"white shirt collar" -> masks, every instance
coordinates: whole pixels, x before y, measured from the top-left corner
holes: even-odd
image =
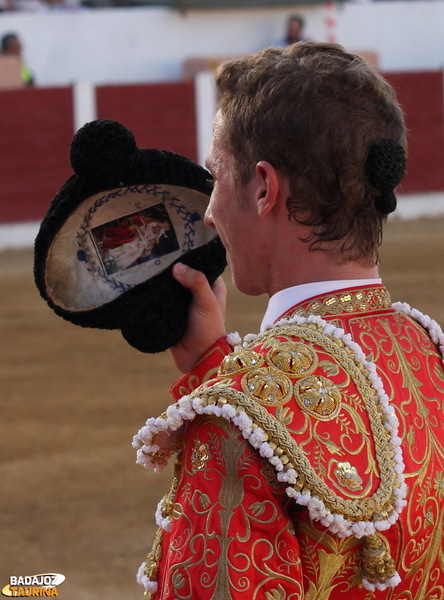
[[[373,279],[337,280],[308,283],[295,286],[284,289],[271,296],[269,300],[268,306],[261,324],[261,333],[265,330],[266,326],[270,326],[282,315],[294,306],[308,299],[322,294],[326,294],[336,290],[344,289],[352,287],[361,287],[369,285],[377,285],[382,283],[381,279],[377,278]]]

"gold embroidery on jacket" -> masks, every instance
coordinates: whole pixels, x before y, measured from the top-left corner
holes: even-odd
[[[353,537],[340,538],[324,529],[315,527],[310,518],[306,520],[297,520],[295,524],[297,536],[301,546],[301,555],[303,559],[303,574],[305,581],[305,600],[332,600],[339,597],[338,587],[344,592],[360,585],[362,575],[359,563],[359,549],[362,542]]]
[[[362,479],[359,475],[356,467],[352,466],[347,460],[346,462],[337,463],[337,466],[334,472],[338,481],[342,487],[346,487],[351,490],[362,489]]]
[[[430,357],[436,357],[436,352],[426,335],[423,340],[418,334],[416,325],[406,331],[401,343],[397,331],[392,331],[389,319],[377,316],[370,325],[365,318],[355,318],[360,329],[356,330],[350,321],[353,336],[369,358],[379,364],[381,354],[387,355],[386,369],[382,374],[385,389],[390,398],[395,399],[391,381],[401,376],[404,380],[405,399],[393,405],[400,422],[400,431],[409,460],[406,482],[409,486],[409,504],[402,515],[406,520],[405,538],[402,533],[404,525],[398,522],[394,525],[395,535],[391,536],[392,554],[407,591],[401,596],[408,595],[411,600],[444,600],[444,591],[441,580],[444,569],[444,554],[442,541],[444,528],[443,482],[444,478],[444,407],[442,403],[444,380],[442,369],[428,366]],[[353,538],[339,538],[320,527],[306,536],[307,530],[312,528],[304,521],[297,522],[303,560],[306,592],[306,600],[331,600],[343,591],[349,593],[354,586],[360,587],[361,574],[358,549],[362,542]],[[319,438],[319,447],[327,447],[338,460],[331,460],[323,472],[325,477],[330,477],[330,484],[342,491],[343,486],[340,480],[348,468],[345,464],[349,461],[353,470],[353,462],[348,448],[344,452],[344,445],[328,438]],[[365,427],[362,421],[362,403],[350,395],[342,403],[335,425],[343,427],[345,444],[350,430],[350,420],[356,432],[361,432],[365,443]],[[220,406],[228,402],[254,419],[254,411],[249,409],[250,402],[233,400],[233,390],[223,389],[235,385],[235,380],[227,378],[214,387],[215,395],[207,395],[206,402]],[[294,405],[289,403],[275,408],[276,417],[283,427],[291,427],[293,421]],[[430,397],[425,394],[415,372],[429,368],[427,375],[436,386],[436,397]],[[274,430],[267,433],[271,445],[287,456],[286,438]],[[322,303],[320,314],[342,314],[336,298],[328,304]],[[348,312],[359,312],[359,298],[344,296],[340,301],[350,308]],[[378,464],[368,450],[368,470],[379,476]],[[308,427],[309,419],[307,415],[305,422],[290,432],[296,437]],[[431,417],[432,405],[439,404],[441,418]],[[305,475],[301,473],[295,489],[304,489]],[[387,293],[380,303],[382,308],[389,308],[390,301]],[[408,317],[398,316],[400,328],[404,327]],[[274,600],[280,588],[275,586],[269,600]],[[296,467],[291,457],[284,469]],[[310,435],[312,441],[316,439],[316,423]],[[411,427],[409,417],[414,413],[415,430]],[[277,332],[276,348],[283,341]],[[295,375],[282,370],[295,383]],[[374,310],[379,302],[376,297],[371,306]],[[400,598],[395,589],[389,597]],[[321,364],[320,368],[332,369],[332,365]],[[369,592],[365,597],[369,599],[378,596]],[[267,365],[277,367],[267,356]],[[314,463],[315,470],[321,473],[321,467]],[[369,490],[362,490],[364,498]],[[361,476],[362,472],[356,475],[357,482]],[[201,397],[202,389],[196,394]],[[427,443],[419,444],[424,438]],[[339,469],[339,477],[334,472]],[[310,308],[310,313],[317,312]]]
[[[404,509],[409,542],[402,541],[400,535],[396,550],[401,560],[398,571],[403,579],[410,581],[411,600],[422,600],[426,597],[441,600],[444,596],[444,588],[441,584],[435,587],[436,595],[430,595],[431,582],[441,582],[444,565],[443,533],[444,529],[443,481],[444,457],[444,405],[438,400],[444,396],[444,375],[436,360],[437,351],[426,334],[416,322],[399,312],[391,323],[387,318],[378,318],[370,330],[364,319],[355,319],[351,324],[351,328],[364,351],[373,355],[375,361],[382,362],[381,357],[385,357],[385,387],[390,399],[395,400],[395,391],[389,386],[392,378],[402,378],[402,402],[393,402],[400,425],[400,429],[408,459],[408,467],[405,472],[406,483],[409,488],[409,505]],[[426,395],[420,378],[422,373],[433,382],[433,396]],[[398,330],[404,330],[403,338],[399,337]],[[410,424],[413,420],[415,424],[415,431]]]
[[[271,349],[267,357],[268,362],[278,369],[295,377],[300,377],[309,375],[314,372],[318,364],[318,360],[317,355],[313,348],[304,344],[295,342],[283,342]]]
[[[156,580],[162,558],[162,543],[164,534],[164,530],[160,527],[158,527],[153,544],[152,550],[147,555],[145,563],[145,575],[151,580]],[[181,454],[178,450],[178,460],[175,465],[173,479],[171,487],[168,493],[164,498],[161,511],[164,518],[173,514],[175,505],[174,501],[181,475]],[[151,600],[153,594],[147,591],[144,594],[146,600]]]
[[[180,397],[189,394],[191,390],[195,389],[199,385],[211,379],[217,375],[218,369],[219,368],[215,367],[206,372],[204,377],[201,379],[196,375],[189,375],[187,379],[177,389],[177,393]]]
[[[199,470],[204,468],[206,463],[211,456],[209,452],[208,444],[201,443],[197,439],[192,449],[191,461],[193,473]]]
[[[302,597],[302,587],[291,579],[291,574],[296,562],[289,560],[288,544],[281,539],[284,534],[288,536],[292,528],[291,523],[284,518],[285,527],[276,531],[274,539],[257,539],[252,543],[252,532],[257,524],[269,525],[282,517],[281,511],[268,500],[245,504],[245,490],[248,485],[253,489],[261,489],[261,480],[251,472],[251,460],[257,460],[254,451],[248,442],[241,438],[238,429],[223,419],[209,416],[199,420],[195,434],[191,425],[186,440],[188,445],[184,449],[184,478],[174,506],[181,506],[180,523],[172,530],[170,544],[171,561],[165,590],[176,598],[188,598],[183,590],[189,589],[193,577],[200,573],[199,587],[208,590],[208,600],[225,600],[232,597],[233,590],[242,590],[251,598],[259,597],[258,592],[267,581],[274,584],[270,591],[279,590],[279,581],[294,582],[295,593],[291,595],[292,600]],[[193,449],[205,445],[211,458],[211,468],[193,471]],[[195,488],[190,481],[196,476],[208,481],[208,485],[219,490],[216,503],[213,495],[211,501],[205,490],[207,485]],[[234,557],[229,551],[234,536],[245,548],[245,552],[238,551]],[[217,428],[214,434],[209,431],[203,439],[200,428],[203,423],[214,423]],[[252,565],[258,574],[259,588],[246,575]],[[234,531],[231,522],[236,509],[243,517]],[[274,572],[272,558],[279,563],[280,572]],[[198,532],[194,530],[194,514],[200,524]],[[215,536],[215,523],[220,523],[220,532]],[[189,549],[200,549],[190,554]],[[220,429],[226,434],[220,435]]]
[[[255,425],[262,428],[270,446],[281,460],[285,470],[294,469],[297,473],[296,490],[319,497],[329,511],[342,515],[350,521],[388,519],[394,503],[394,489],[397,481],[393,468],[391,439],[384,425],[384,416],[380,414],[377,396],[367,378],[368,374],[362,364],[354,359],[352,351],[339,339],[328,338],[315,324],[293,325],[269,331],[253,342],[266,361],[261,367],[230,373],[230,377],[200,387],[191,395],[199,397],[202,405],[212,404],[222,407],[227,403],[249,416]],[[300,432],[291,430],[294,408],[285,406],[287,394],[293,397],[294,386],[309,377],[317,377],[319,382],[333,378],[342,395],[332,396],[333,411],[339,409],[336,415],[337,431],[341,432],[337,443],[324,434],[318,436],[316,426],[321,420],[306,413],[305,422],[299,417],[298,424],[307,431],[306,440],[317,441],[320,452],[310,455],[310,462],[304,451],[293,439],[301,439]],[[236,497],[243,494],[241,468],[229,468],[237,461],[228,459],[233,450],[248,443],[225,444],[226,453],[218,452],[216,444],[204,439],[214,460],[225,461],[223,472],[235,472],[235,477],[226,476],[226,480],[231,482],[228,496],[221,481],[219,515],[222,531],[217,554],[224,557],[217,566],[217,590],[212,599],[229,597],[226,592],[232,584],[227,575],[234,572],[229,563],[229,544],[228,533],[231,505],[237,506]],[[352,434],[362,442],[352,452],[364,452],[368,460],[364,468],[367,474],[367,484],[362,488],[344,486],[334,474],[346,448],[346,456],[350,457],[348,438]],[[270,353],[284,343],[291,343],[295,337],[316,354],[316,369],[308,375],[300,368],[293,369],[294,362],[287,357],[279,364],[284,370],[276,368],[278,352]],[[181,554],[193,538],[192,525],[188,518],[180,527],[181,537],[170,546],[171,552],[176,553],[177,561],[171,568],[180,572],[181,577],[175,577],[182,587],[191,574],[188,567],[179,561]],[[277,390],[280,397],[276,412],[290,422],[285,426],[258,402],[258,398],[269,408],[271,388],[267,387],[270,372],[280,376]],[[191,509],[209,525],[211,515],[216,509],[202,492],[196,491],[191,496]],[[268,513],[260,503],[256,503],[245,516],[247,529],[240,535],[246,542],[250,537],[248,526],[251,518],[263,518]],[[241,577],[251,564],[256,565],[256,557],[249,552],[238,556],[246,567],[236,570],[237,580],[249,590],[251,584]],[[216,567],[209,562],[205,539],[211,536],[211,527],[202,541],[203,547],[199,560],[209,574]],[[323,447],[338,458],[327,463],[322,454]],[[379,487],[374,491],[368,473],[373,473],[380,482]],[[219,427],[233,427],[225,419],[218,419]],[[372,430],[370,434],[361,414],[369,418]],[[186,495],[181,493],[180,505],[185,510]],[[357,393],[349,392],[350,381]],[[328,568],[333,567],[333,561],[326,561]],[[207,470],[196,471],[206,477]],[[257,570],[267,573],[258,563]],[[260,545],[263,549],[268,542],[264,540]],[[234,389],[242,381],[241,390]],[[187,519],[185,511],[179,519]],[[347,497],[346,490],[354,493]],[[356,474],[355,481],[361,476]],[[372,446],[374,440],[374,457]]]
[[[218,375],[223,376],[231,375],[262,366],[264,362],[264,358],[262,355],[251,350],[243,349],[239,351],[235,351],[224,358],[219,368]]]
[[[221,383],[216,386],[203,386],[194,392],[203,403],[219,404],[228,403],[247,413],[254,423],[266,432],[269,444],[280,458],[286,470],[290,468],[297,470],[298,480],[294,487],[298,492],[306,490],[319,497],[330,511],[342,515],[351,521],[386,520],[393,510],[395,500],[394,491],[399,483],[393,468],[391,436],[385,427],[385,415],[381,413],[376,393],[367,378],[368,374],[362,363],[355,361],[353,353],[341,340],[327,337],[317,325],[304,323],[287,325],[267,331],[253,342],[256,352],[262,350],[269,351],[265,356],[268,363],[270,351],[297,338],[311,349],[316,348],[318,358],[321,352],[326,358],[317,364],[327,373],[342,377],[344,390],[349,386],[349,380],[353,381],[358,393],[356,398],[348,394],[346,403],[341,401],[340,393],[324,378],[312,375],[318,395],[310,416],[317,418],[336,419],[343,432],[341,448],[350,446],[347,440],[352,430],[361,437],[362,441],[356,452],[366,448],[367,459],[366,472],[378,475],[379,487],[372,493],[370,489],[370,479],[359,495],[354,494],[349,498],[340,497],[334,490],[335,486],[343,494],[347,488],[331,480],[337,480],[332,471],[336,464],[323,464],[322,448],[327,448],[330,453],[337,453],[340,457],[343,450],[325,437],[318,440],[320,453],[308,458],[302,446],[295,443],[294,439],[301,439],[300,433],[282,424],[262,406],[281,406],[289,401],[288,382],[299,390],[301,379],[287,373],[284,380],[277,378],[276,387],[271,389],[271,369],[276,367],[253,369],[242,375],[241,384],[242,392]],[[370,420],[371,432],[367,430],[358,412],[364,410]],[[310,441],[316,437],[315,428],[311,425]],[[328,385],[331,389],[330,394],[319,394]],[[307,397],[299,399],[301,407],[308,408],[304,401]],[[319,396],[326,396],[325,407]],[[374,443],[375,457],[372,448]]]
[[[284,464],[284,470],[291,468],[296,469],[299,475],[295,489],[301,491],[305,489],[310,491],[311,495],[317,495],[331,511],[344,516],[351,521],[358,521],[372,519],[385,519],[392,509],[393,482],[394,478],[389,448],[379,444],[380,462],[389,475],[381,484],[376,492],[369,497],[362,497],[356,500],[344,499],[337,496],[327,483],[319,477],[304,454],[296,444],[287,431],[278,421],[261,406],[241,392],[232,389],[219,386],[215,395],[215,391],[205,394],[201,392],[199,396],[203,405],[207,402],[218,404],[218,395],[243,411],[268,435],[269,443]]]
[[[391,304],[391,299],[389,293],[383,288],[374,288],[366,290],[347,291],[343,293],[328,295],[317,300],[312,301],[306,305],[292,309],[291,316],[298,316],[307,317],[311,315],[315,315],[323,317],[327,315],[340,315],[345,313],[366,312],[373,310],[390,308]]]
[[[265,592],[265,596],[266,600],[286,600],[287,596],[283,587],[280,584],[275,588]]]
[[[296,382],[294,389],[294,396],[301,409],[317,419],[324,420],[332,420],[337,416],[341,408],[341,394],[338,388],[330,382],[327,378],[320,376],[310,376]]]
[[[362,564],[363,572],[369,582],[375,584],[382,579],[386,578],[390,578],[394,576],[396,572],[394,562],[390,554],[390,549],[387,540],[381,535],[376,534],[364,537],[362,552],[363,554],[363,560]]]
[[[250,371],[243,376],[241,383],[243,390],[256,401],[262,405],[267,406],[281,406],[290,400],[293,396],[293,386],[291,380],[284,374],[273,367],[268,368],[261,368]]]
[[[155,539],[153,545],[152,551],[147,555],[146,560],[145,573],[151,580],[156,578],[162,556],[162,552],[161,545],[163,537],[163,531],[160,527],[156,533]]]

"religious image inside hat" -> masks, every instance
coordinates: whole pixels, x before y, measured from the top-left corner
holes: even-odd
[[[138,149],[132,133],[121,124],[108,120],[95,120],[79,130],[72,141],[70,157],[74,173],[56,194],[42,222],[35,242],[34,265],[35,281],[42,296],[57,314],[77,325],[109,329],[120,329],[125,339],[134,347],[145,352],[158,352],[177,344],[185,330],[191,294],[172,278],[172,266],[178,261],[203,271],[211,285],[226,267],[225,251],[216,232],[205,227],[204,216],[212,190],[208,172],[188,158],[171,152],[152,149]]]

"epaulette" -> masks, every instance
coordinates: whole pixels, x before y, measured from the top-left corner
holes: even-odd
[[[395,523],[405,504],[406,489],[400,439],[398,435],[398,421],[374,364],[367,359],[359,345],[343,330],[317,316],[287,319],[258,336],[250,336],[221,362],[217,376],[171,406],[158,419],[150,419],[135,437],[134,446],[138,448],[138,463],[160,470],[175,450],[175,444],[184,424],[199,415],[214,415],[231,421],[262,457],[273,465],[279,481],[287,483],[286,494],[298,504],[307,508],[311,518],[339,537],[353,536],[362,540],[362,584],[369,591],[396,586],[400,581],[386,541],[381,534]]]

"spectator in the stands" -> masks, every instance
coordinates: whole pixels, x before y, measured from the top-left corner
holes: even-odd
[[[44,4],[43,0],[0,0],[0,12],[13,12],[20,11],[41,12],[44,8]]]
[[[35,84],[34,77],[32,73],[22,60],[22,45],[19,36],[15,33],[6,33],[1,40],[1,54],[7,56],[15,56],[19,59],[21,67],[21,75],[23,82],[26,86],[31,86]]]
[[[299,15],[292,15],[288,18],[287,25],[286,36],[282,45],[288,45],[299,42],[303,41],[307,41],[307,39],[304,35],[304,31],[305,23],[303,18]]]

